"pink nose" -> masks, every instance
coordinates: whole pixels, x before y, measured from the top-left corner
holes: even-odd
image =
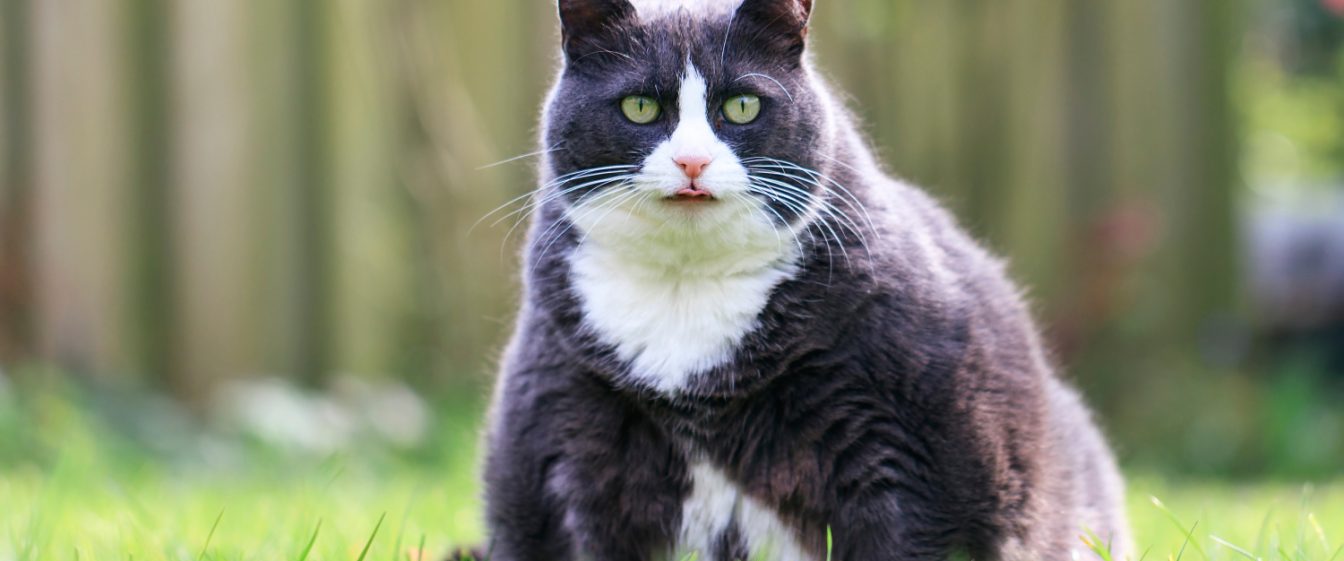
[[[710,156],[702,154],[683,154],[674,158],[675,163],[680,167],[688,178],[693,179],[697,179],[703,172],[704,168],[708,166],[713,160]]]

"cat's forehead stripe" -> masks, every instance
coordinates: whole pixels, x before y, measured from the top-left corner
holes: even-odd
[[[691,15],[706,18],[712,18],[730,15],[741,4],[742,0],[630,0],[640,18],[644,20],[650,20],[675,13],[682,10]]]
[[[707,83],[696,67],[688,60],[684,69],[679,94],[679,104],[682,115],[682,123],[684,127],[689,119],[693,121],[704,121],[707,114],[706,104],[707,100]]]

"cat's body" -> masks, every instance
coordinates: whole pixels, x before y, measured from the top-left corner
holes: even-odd
[[[485,475],[493,557],[499,561],[680,559],[694,551],[702,561],[727,561],[755,556],[785,561],[824,560],[828,528],[835,560],[940,560],[959,553],[980,560],[1069,560],[1086,528],[1128,551],[1120,480],[1109,451],[1077,397],[1053,376],[1024,305],[999,262],[980,248],[926,194],[883,175],[848,114],[808,65],[801,51],[810,2],[799,0],[694,0],[694,12],[665,1],[561,0],[567,64],[546,106],[544,186],[529,236],[523,307],[496,392]],[[634,93],[661,104],[652,121],[636,124],[650,113],[620,113]],[[726,104],[750,101],[759,96],[759,114],[740,124]]]

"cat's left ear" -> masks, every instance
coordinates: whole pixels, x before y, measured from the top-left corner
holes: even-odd
[[[766,33],[755,35],[758,40],[765,40],[770,46],[777,47],[789,55],[801,56],[808,32],[808,24],[813,5],[813,0],[743,0],[734,17],[735,20],[754,23]]]
[[[572,60],[586,53],[585,44],[598,38],[621,22],[635,17],[636,13],[634,7],[626,0],[558,0],[558,10],[561,22],[563,47],[568,58]]]

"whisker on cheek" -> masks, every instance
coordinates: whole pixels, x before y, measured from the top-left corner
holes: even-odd
[[[591,207],[581,209],[577,212],[585,213],[577,217],[573,217],[557,220],[537,237],[538,242],[545,241],[545,245],[534,261],[538,263],[543,262],[551,247],[580,222],[588,216],[602,209],[608,204],[617,204],[633,195],[637,195],[638,191],[632,189],[625,193],[619,193],[611,196],[612,198]],[[631,184],[627,182],[620,185],[615,189],[620,190],[629,188]],[[557,230],[562,224],[563,228]]]
[[[545,192],[548,188],[561,186],[568,182],[613,174],[626,173],[635,166],[621,165],[612,165],[579,170],[559,176],[533,190],[511,199],[489,211],[480,218],[468,229],[469,233],[487,219],[512,205]],[[525,212],[531,208],[529,204],[505,216],[505,218],[519,212]],[[492,227],[502,221],[502,219],[491,223]]]
[[[793,208],[796,213],[805,214],[801,207],[814,207],[822,217],[815,223],[809,223],[809,227],[816,227],[817,223],[829,230],[822,233],[834,239],[838,248],[845,249],[844,241],[824,218],[834,218],[842,232],[847,230],[854,234],[868,259],[868,268],[876,273],[876,266],[872,260],[872,249],[858,223],[822,196],[815,196],[791,184],[754,176],[754,179],[761,180],[766,185],[761,194]],[[789,177],[806,183],[805,178]],[[844,254],[848,261],[848,253]]]
[[[820,187],[828,189],[833,186],[846,197],[841,199],[862,213],[870,229],[876,236],[880,236],[880,232],[876,227],[867,208],[866,204],[849,189],[839,182],[829,176],[818,171],[787,160],[763,157],[753,157],[743,161],[752,163],[763,162],[769,164],[773,167],[783,167],[801,172],[813,178],[815,183]],[[855,169],[851,166],[833,158],[828,158],[848,169],[853,170]]]
[[[509,215],[517,214],[517,218],[501,242],[501,257],[508,240],[515,230],[527,219],[529,210],[538,208],[554,200],[558,200],[568,193],[587,187],[600,188],[609,184],[628,181],[630,176],[622,175],[617,177],[605,179],[569,188],[533,201],[524,207],[517,210]]]
[[[628,193],[622,195],[606,205],[608,209],[605,213],[594,221],[595,226],[599,225],[613,212],[632,199],[640,197],[643,193],[632,188]],[[587,241],[588,237],[591,233],[591,230],[585,232],[583,236],[579,241],[580,246]]]

